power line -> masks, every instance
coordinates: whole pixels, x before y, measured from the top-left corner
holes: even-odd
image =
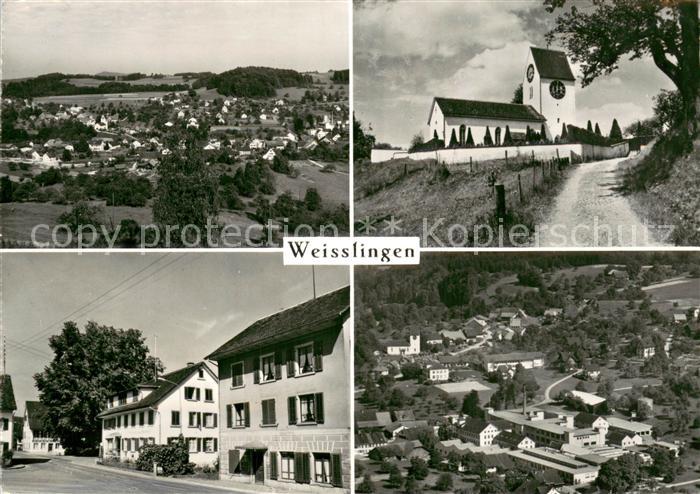
[[[21,341],[21,343],[28,343],[33,342],[51,330],[54,326],[63,322],[80,311],[126,283],[130,280],[142,273],[158,262],[171,254],[166,252],[166,254],[158,258],[133,274],[123,280],[106,291],[62,318],[49,325]]]
[[[18,350],[23,351],[36,357],[41,357],[52,358],[50,354],[41,351],[32,347],[30,347],[19,342],[17,342],[10,340],[6,343]]]

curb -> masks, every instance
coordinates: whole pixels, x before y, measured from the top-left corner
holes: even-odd
[[[118,472],[128,476],[139,478],[170,482],[174,484],[189,485],[199,487],[206,487],[227,492],[234,492],[254,494],[258,494],[272,491],[251,490],[244,487],[239,487],[215,485],[208,483],[202,483],[191,480],[161,476],[156,477],[143,472],[139,472],[113,467],[103,465],[87,463],[71,463],[72,465],[83,466],[97,470]]]

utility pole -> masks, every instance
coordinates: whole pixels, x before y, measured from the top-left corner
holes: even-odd
[[[313,295],[313,299],[316,299],[316,287],[315,274],[315,270],[314,265],[311,266],[312,270],[312,277]]]
[[[157,355],[157,335],[154,335],[154,378],[156,382],[158,380],[158,376]]]

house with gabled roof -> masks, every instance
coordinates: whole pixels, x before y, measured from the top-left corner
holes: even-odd
[[[221,398],[220,414],[226,419],[221,422],[219,475],[221,479],[268,486],[275,491],[301,490],[311,492],[348,491],[350,484],[350,416],[348,404],[350,389],[350,288],[344,287],[256,321],[206,357],[218,363]]]
[[[14,413],[17,409],[11,376],[3,373],[0,377],[0,443],[3,455],[6,451],[13,451],[13,439]]]
[[[117,459],[121,461],[135,461],[139,455],[139,448],[148,444],[167,444],[183,436],[189,447],[189,461],[199,466],[213,466],[218,459],[219,429],[218,425],[219,401],[218,379],[214,371],[204,362],[190,363],[185,367],[163,375],[128,390],[124,390],[109,397],[102,412],[97,417],[102,420],[102,436],[100,451],[101,457]]]
[[[32,452],[50,455],[63,455],[65,452],[60,440],[54,437],[49,431],[48,419],[46,406],[39,401],[26,401],[23,425],[22,446],[23,451]]]
[[[491,446],[495,437],[500,433],[500,430],[493,424],[482,419],[469,417],[465,420],[463,425],[457,429],[457,435],[463,442],[470,442],[480,447]]]

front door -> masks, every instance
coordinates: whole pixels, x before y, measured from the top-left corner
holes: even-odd
[[[264,470],[264,464],[265,450],[254,450],[252,457],[252,465],[255,481],[255,483],[259,484],[263,484],[265,479]]]
[[[53,443],[48,443],[48,452],[51,452],[53,449]]]

